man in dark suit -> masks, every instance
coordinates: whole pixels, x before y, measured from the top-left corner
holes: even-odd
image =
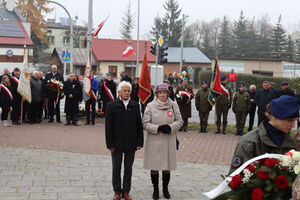
[[[136,150],[140,150],[143,146],[143,126],[138,103],[130,99],[131,87],[130,83],[124,81],[119,84],[118,88],[118,92],[119,96],[117,100],[107,103],[105,127],[106,143],[107,148],[110,150],[112,159],[112,172],[113,170],[112,179],[113,189],[115,193],[113,199],[117,200],[121,199],[121,192],[124,200],[132,200],[129,194],[131,187],[132,167]],[[123,157],[124,155],[124,170],[123,189],[121,183],[121,169]]]
[[[54,121],[54,113],[56,116],[56,120],[58,123],[62,123],[60,117],[60,100],[62,96],[61,91],[58,95],[60,95],[57,97],[57,92],[54,91],[49,88],[47,88],[46,92],[46,96],[48,100],[49,122],[50,123]],[[59,73],[58,72],[56,64],[51,66],[51,71],[46,74],[45,80],[46,84],[52,79],[54,79],[63,83],[64,83],[64,79],[62,75]],[[56,101],[57,99],[57,103]],[[55,107],[55,111],[54,109]]]

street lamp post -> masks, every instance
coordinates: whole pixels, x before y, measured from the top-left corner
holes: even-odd
[[[49,3],[53,3],[59,6],[64,9],[68,16],[70,21],[70,71],[72,74],[73,70],[73,21],[69,13],[65,7],[61,4],[57,2],[50,0],[44,0]],[[66,74],[64,74],[65,77]],[[65,69],[64,72],[65,73]]]
[[[260,63],[259,72],[261,76],[261,67],[262,55],[265,54],[274,54],[272,53],[281,54],[294,54],[294,79],[296,76],[296,54],[297,56],[296,52],[266,52],[260,51]]]

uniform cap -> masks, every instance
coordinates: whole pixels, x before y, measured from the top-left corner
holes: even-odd
[[[227,76],[225,75],[221,77],[221,81],[223,81],[227,79]]]
[[[288,96],[289,95],[284,95],[276,99],[273,99],[271,103],[270,104],[270,111],[273,116],[279,119],[286,119],[299,117],[299,105],[294,97]]]

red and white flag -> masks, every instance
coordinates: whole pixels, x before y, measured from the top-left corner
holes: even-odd
[[[122,56],[123,57],[127,57],[131,55],[134,51],[133,47],[130,45],[125,49],[127,50],[123,51]]]
[[[105,20],[100,23],[97,27],[96,29],[93,29],[92,34],[93,37],[96,37],[97,36],[99,32],[102,28],[104,25],[104,24],[108,18],[110,16],[108,15]]]
[[[173,80],[176,76],[176,72],[174,71],[172,76]]]

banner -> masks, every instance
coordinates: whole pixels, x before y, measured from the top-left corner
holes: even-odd
[[[29,68],[28,59],[28,55],[26,47],[25,48],[24,53],[23,64],[23,68],[21,71],[20,78],[17,90],[20,95],[24,98],[25,98],[30,104],[32,99],[31,94],[30,79]]]

